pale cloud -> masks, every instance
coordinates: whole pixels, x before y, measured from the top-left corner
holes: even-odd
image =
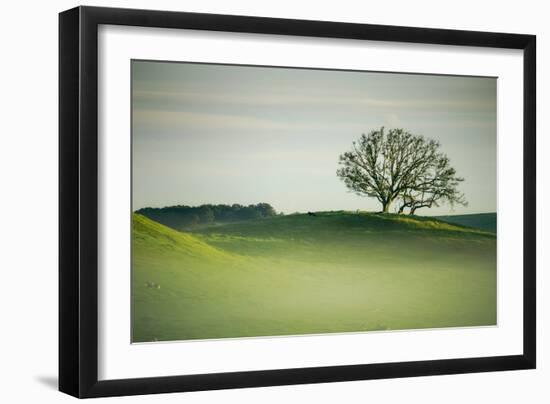
[[[305,105],[320,106],[339,106],[355,108],[404,109],[410,110],[414,109],[431,110],[429,109],[444,110],[462,109],[471,110],[481,110],[494,109],[497,100],[474,100],[470,99],[466,100],[441,99],[421,100],[413,98],[386,99],[369,97],[363,94],[332,94],[306,95],[295,93],[262,92],[253,94],[196,92],[190,91],[164,91],[138,90],[133,92],[134,100],[151,105],[172,105],[176,106],[183,103],[201,104],[212,105],[212,104],[254,106],[301,106]]]
[[[195,127],[215,129],[248,129],[252,128],[269,129],[287,129],[291,126],[288,124],[250,116],[245,116],[225,114],[206,113],[183,111],[167,111],[136,109],[133,115],[133,124],[142,128],[169,128],[173,129]]]
[[[338,163],[338,155],[346,151],[361,134],[380,127],[400,127],[439,141],[460,175],[466,179],[461,186],[470,204],[455,213],[487,212],[496,210],[496,80],[492,78],[366,73],[179,63],[132,62],[134,208],[176,204],[270,202],[278,210],[285,211],[377,209],[376,201],[351,195],[335,174]],[[447,207],[435,209],[430,213],[449,214]]]
[[[386,113],[384,117],[384,122],[385,126],[390,127],[400,127],[401,125],[401,121],[396,113]]]
[[[325,130],[330,127],[346,128],[353,131],[360,131],[365,125],[361,122],[297,122],[285,121],[283,116],[280,120],[268,119],[250,115],[228,114],[204,112],[176,111],[166,111],[151,109],[135,109],[133,113],[133,124],[135,128],[152,132],[158,131],[159,129],[178,130],[188,129],[213,130],[271,131],[277,130],[282,131],[298,131]]]

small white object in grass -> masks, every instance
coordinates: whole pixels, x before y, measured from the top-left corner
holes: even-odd
[[[147,282],[146,281],[145,286],[149,288],[153,288],[160,289],[160,285],[155,283],[156,282]]]

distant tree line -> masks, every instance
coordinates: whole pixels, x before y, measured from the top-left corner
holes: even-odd
[[[260,203],[247,205],[234,204],[230,205],[222,204],[216,205],[208,204],[197,206],[180,205],[160,208],[155,208],[147,207],[135,211],[157,222],[178,230],[185,230],[220,223],[224,223],[237,222],[275,216],[278,214],[273,207],[267,203]]]

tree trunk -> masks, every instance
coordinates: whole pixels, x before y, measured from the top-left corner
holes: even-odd
[[[409,215],[410,213],[410,215],[414,215],[417,208],[411,208]]]
[[[405,208],[405,205],[403,205],[401,206],[400,207],[398,211],[398,214],[402,214]]]
[[[389,211],[389,209],[391,205],[391,201],[386,201],[388,202],[383,202],[382,213],[388,213]]]

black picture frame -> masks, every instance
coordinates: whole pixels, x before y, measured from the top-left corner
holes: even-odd
[[[60,13],[59,18],[59,234],[59,390],[79,398],[128,395],[313,383],[524,369],[533,369],[536,365],[536,168],[535,156],[536,138],[536,36],[526,35],[301,20],[178,12],[86,7],[78,7]],[[284,35],[413,43],[519,49],[523,51],[524,68],[523,111],[523,168],[524,172],[523,205],[524,232],[523,237],[523,354],[519,355],[322,367],[271,370],[98,381],[98,101],[98,28],[100,24]]]

